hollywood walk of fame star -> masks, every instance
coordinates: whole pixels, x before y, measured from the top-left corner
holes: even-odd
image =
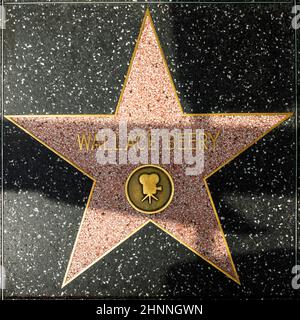
[[[149,222],[166,232],[237,283],[240,281],[227,244],[207,183],[207,178],[213,174],[281,123],[290,117],[291,113],[263,114],[258,113],[240,114],[185,114],[181,106],[148,9],[147,9],[126,78],[115,113],[111,115],[58,115],[28,116],[16,115],[6,117],[12,122],[93,180],[93,184],[63,282],[63,287],[69,283]],[[137,166],[132,164],[112,165],[100,165],[96,160],[95,154],[78,148],[76,135],[81,132],[91,133],[95,134],[100,128],[111,128],[117,131],[119,122],[126,120],[129,128],[137,127],[146,129],[153,128],[199,128],[212,132],[222,129],[221,143],[214,149],[205,150],[204,171],[200,176],[186,176],[183,165],[160,165],[168,171],[174,182],[174,196],[172,201],[164,211],[150,216],[134,210],[127,200],[124,189],[127,178]]]

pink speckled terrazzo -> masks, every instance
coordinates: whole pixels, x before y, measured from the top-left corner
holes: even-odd
[[[238,154],[284,120],[288,118],[288,114],[209,115],[189,116],[183,114],[175,92],[158,43],[155,34],[150,16],[146,15],[140,38],[124,91],[115,115],[103,117],[99,116],[13,116],[9,118],[15,123],[94,179],[95,183],[83,218],[64,281],[64,286],[110,251],[144,224],[153,221],[174,237],[235,281],[240,282],[223,233],[212,203],[204,178]],[[175,191],[173,201],[163,212],[151,216],[137,212],[130,206],[125,196],[124,187],[127,177],[137,166],[132,164],[122,165],[101,165],[96,161],[95,152],[79,150],[77,138],[78,133],[95,134],[101,128],[108,127],[114,129],[117,133],[120,120],[127,120],[128,129],[135,127],[146,129],[155,128],[196,128],[212,133],[221,132],[216,147],[205,150],[204,172],[198,176],[186,176],[184,166],[172,164],[163,166],[173,178]]]

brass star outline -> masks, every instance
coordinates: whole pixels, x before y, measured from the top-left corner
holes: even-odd
[[[149,19],[164,63],[165,69],[168,74],[170,82],[180,109],[183,116],[191,117],[212,116],[250,116],[275,115],[286,116],[281,120],[267,130],[257,138],[229,158],[218,167],[203,178],[204,185],[212,207],[217,222],[222,235],[235,277],[234,277],[225,271],[201,254],[179,239],[154,221],[150,219],[132,232],[121,241],[106,252],[91,264],[84,268],[74,277],[68,280],[67,279],[68,272],[76,246],[82,225],[94,191],[96,183],[96,179],[83,170],[69,159],[51,147],[32,133],[23,127],[13,119],[18,115],[8,115],[4,117],[47,148],[56,154],[61,158],[74,167],[93,181],[85,209],[69,261],[63,282],[62,287],[68,284],[108,254],[142,228],[149,223],[152,223],[200,257],[214,267],[223,273],[238,284],[241,284],[224,234],[208,184],[207,179],[217,172],[226,165],[233,160],[283,122],[290,118],[293,114],[292,112],[280,113],[217,113],[213,114],[203,113],[185,113],[182,106],[170,71],[152,20],[149,8],[147,8],[139,33],[131,59],[115,112],[112,114],[98,114],[94,115],[86,114],[73,114],[47,115],[47,117],[82,117],[86,116],[101,117],[114,117],[118,112],[131,70],[136,54],[145,24],[146,20]],[[30,117],[42,117],[46,115],[27,115]],[[26,115],[22,115],[22,117],[26,117]]]

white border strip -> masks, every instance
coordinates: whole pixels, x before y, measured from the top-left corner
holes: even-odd
[[[190,4],[204,4],[208,5],[221,4],[250,4],[254,5],[259,4],[292,4],[294,3],[290,0],[286,1],[280,1],[276,2],[272,1],[228,1],[229,2],[223,1],[44,1],[12,2],[5,2],[4,5],[40,5],[63,4],[83,4],[87,5],[100,4],[119,4],[117,5],[123,4],[127,5],[140,4],[146,4],[150,5],[155,4],[183,4],[181,5]]]
[[[4,47],[3,36],[4,31],[2,27],[1,29],[1,267],[2,265],[1,271],[1,275],[2,283],[4,280],[4,192],[3,187],[4,189],[4,184],[3,180],[4,176],[3,163],[4,163],[3,158],[3,135],[4,131],[3,127],[4,121],[3,122],[4,114],[4,61],[3,52],[4,54],[3,45]],[[1,286],[1,300],[4,300],[4,286]],[[3,5],[3,0],[1,0],[1,5]]]
[[[295,82],[295,145],[296,143],[295,150],[296,154],[295,155],[295,165],[296,163],[295,172],[295,265],[299,264],[298,263],[298,96],[298,60],[298,53],[297,34],[297,30],[295,27],[294,32],[294,48],[295,52],[294,56],[295,58],[294,62]],[[297,0],[294,0],[294,6],[297,5]]]

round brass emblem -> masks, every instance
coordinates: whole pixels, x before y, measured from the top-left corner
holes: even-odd
[[[166,170],[156,165],[144,165],[134,169],[127,179],[125,189],[126,196],[131,206],[138,211],[147,214],[154,214],[162,211],[171,203],[174,193],[174,186],[172,178]]]

